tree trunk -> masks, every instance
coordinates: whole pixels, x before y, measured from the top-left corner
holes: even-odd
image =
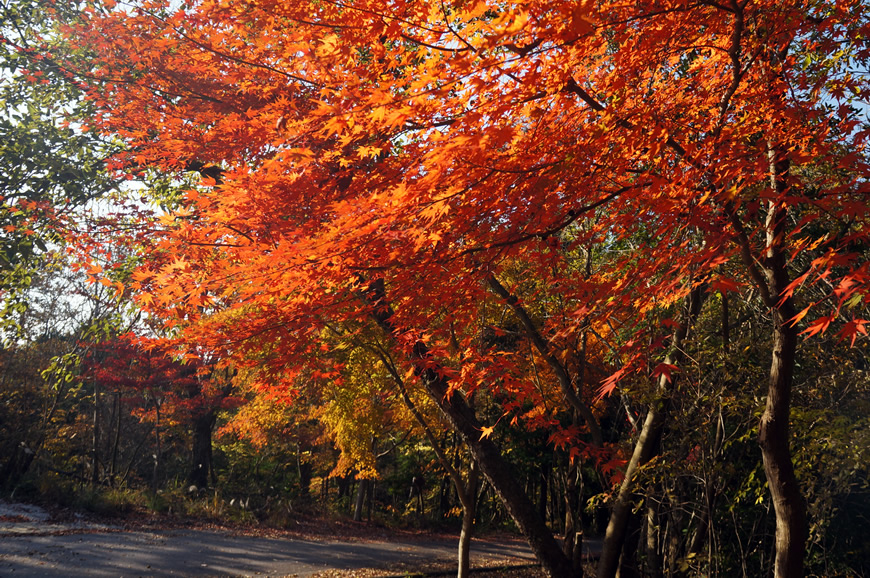
[[[361,522],[362,518],[366,495],[368,494],[371,482],[367,479],[360,479],[358,484],[354,507],[353,521]]]
[[[547,503],[550,498],[550,490],[549,486],[550,482],[550,478],[553,474],[553,464],[548,460],[542,460],[538,473],[541,479],[541,484],[538,488],[538,514],[545,522],[547,519]]]
[[[161,454],[162,450],[161,446],[160,427],[160,402],[155,396],[154,400],[155,406],[155,425],[154,430],[156,447],[154,457],[154,463],[152,481],[152,489],[156,492],[159,487],[159,472],[162,458]]]
[[[302,460],[301,442],[297,440],[296,445],[296,466],[299,483],[299,492],[301,497],[306,501],[310,498],[310,488],[312,476],[312,467],[310,462]]]
[[[760,271],[753,256],[749,238],[738,215],[732,206],[724,206],[732,222],[741,251],[741,258],[759,290],[763,302],[771,311],[773,318],[772,338],[773,342],[766,403],[759,427],[759,440],[765,472],[776,516],[776,527],[774,575],[778,578],[803,576],[803,569],[807,532],[806,508],[794,471],[789,448],[789,422],[791,390],[796,359],[798,330],[791,322],[795,315],[793,299],[784,293],[790,282],[787,266],[787,249],[785,244],[787,213],[778,200],[788,193],[788,175],[791,165],[784,153],[769,143],[768,148],[771,186],[777,197],[768,203],[765,226],[766,246]]]
[[[216,420],[214,412],[210,411],[195,418],[192,430],[193,435],[192,462],[187,481],[189,485],[195,486],[199,489],[209,488],[209,474],[211,470],[211,459],[212,433]]]
[[[350,495],[350,487],[353,480],[350,474],[346,474],[336,478],[335,477],[337,489],[337,500],[339,501],[346,496]]]
[[[470,570],[470,543],[476,511],[476,496],[479,477],[479,472],[476,462],[471,461],[468,479],[464,482],[459,470],[460,466],[458,450],[455,455],[455,463],[451,464],[444,449],[435,436],[424,417],[410,397],[403,381],[397,370],[386,357],[382,356],[382,362],[395,381],[405,405],[419,423],[437,456],[439,461],[451,480],[461,504],[463,514],[461,532],[458,547],[458,578],[467,578]],[[454,434],[454,444],[457,439]]]
[[[713,444],[709,451],[709,458],[705,449],[704,456],[704,478],[703,482],[704,504],[695,533],[690,543],[688,553],[699,555],[706,543],[709,552],[708,559],[712,565],[713,558],[712,551],[714,546],[713,539],[714,530],[712,519],[718,492],[717,485],[717,479],[715,475],[716,465],[719,460],[725,434],[724,429],[722,404],[720,400],[718,408],[718,416],[716,420],[715,432]]]
[[[673,388],[674,382],[663,375],[659,379],[657,398],[653,402],[648,412],[625,473],[625,477],[615,500],[606,532],[601,556],[598,567],[598,578],[613,578],[619,569],[619,560],[625,541],[633,504],[636,487],[635,477],[641,466],[645,464],[655,455],[666,420],[666,410],[667,398]],[[693,288],[687,298],[687,306],[680,326],[674,334],[664,363],[673,364],[682,356],[681,349],[690,327],[700,311],[702,302],[707,293],[704,285]]]
[[[768,391],[765,409],[760,422],[759,439],[765,472],[776,515],[776,546],[775,577],[780,578],[802,576],[807,529],[805,505],[794,470],[789,450],[789,427],[790,397],[797,341],[796,329],[788,326],[788,322],[793,316],[793,312],[783,311],[783,307],[773,313],[775,321],[773,350]]]
[[[453,395],[447,402],[446,395],[446,387],[442,388],[430,383],[433,399],[441,400],[441,408],[451,420],[453,425],[467,441],[472,453],[482,472],[504,505],[509,514],[527,538],[531,547],[547,573],[554,578],[572,576],[571,565],[562,552],[552,534],[538,514],[535,507],[515,478],[515,472],[503,459],[499,448],[487,438],[479,439],[481,428],[476,419],[467,412],[467,406],[459,395]]]
[[[564,534],[563,550],[566,556],[573,558],[574,546],[574,540],[578,532],[582,532],[582,525],[579,518],[580,502],[580,494],[578,486],[579,466],[579,460],[575,460],[568,464],[567,472],[565,478],[564,509],[565,507],[564,525],[565,529]]]
[[[645,531],[645,567],[644,576],[651,578],[660,578],[663,576],[660,552],[660,518],[657,506],[655,502],[656,497],[652,490],[647,493],[646,508]]]
[[[366,518],[368,522],[371,522],[372,516],[372,512],[374,497],[377,487],[377,480],[370,480],[370,484],[369,489],[367,493],[366,508]]]
[[[485,477],[493,488],[508,512],[526,537],[532,549],[548,575],[554,578],[568,578],[574,576],[570,562],[562,552],[552,533],[538,514],[534,504],[525,493],[517,480],[513,468],[503,459],[501,451],[488,437],[481,436],[482,427],[463,396],[457,392],[450,393],[449,382],[444,373],[437,371],[425,343],[418,341],[413,346],[412,359],[416,367],[415,374],[421,381],[432,400],[437,404],[451,426],[462,436]],[[388,335],[393,336],[399,333],[401,329],[394,326],[392,310],[386,300],[383,279],[371,283],[364,298],[373,305],[372,318]]]
[[[807,535],[806,508],[794,470],[789,449],[789,424],[791,391],[796,358],[798,330],[790,321],[796,316],[792,298],[781,297],[790,281],[786,263],[787,258],[784,241],[787,212],[772,201],[769,205],[766,222],[767,250],[764,266],[773,316],[773,346],[765,410],[760,420],[759,439],[765,472],[776,516],[776,546],[774,574],[776,578],[789,578],[803,576],[805,548]],[[771,177],[778,196],[787,194],[786,178],[790,164],[783,158],[777,159],[775,150],[770,147]]]
[[[95,488],[99,479],[99,452],[100,430],[100,391],[98,382],[94,380],[94,399],[92,449],[91,447],[92,459],[91,487]]]
[[[471,540],[476,512],[475,505],[475,498],[477,489],[479,473],[476,462],[472,461],[468,478],[463,488],[456,488],[461,491],[462,512],[462,524],[458,547],[458,565],[457,578],[468,578],[470,571],[470,550]]]
[[[115,397],[113,406],[115,413],[115,433],[112,446],[110,476],[110,484],[114,486],[117,473],[117,461],[119,449],[121,430],[121,396],[120,392],[115,392]]]
[[[573,543],[572,562],[575,578],[583,578],[584,574],[583,565],[583,531],[577,531],[574,535]]]
[[[441,477],[439,484],[439,517],[444,518],[451,509],[451,494],[452,484],[449,476],[447,475]]]

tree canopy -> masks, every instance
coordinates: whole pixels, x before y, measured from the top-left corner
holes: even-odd
[[[72,123],[87,116],[92,109],[69,70],[64,69],[61,59],[81,57],[70,50],[56,31],[58,20],[75,12],[73,7],[47,8],[45,1],[10,1],[0,4],[1,37],[0,50],[0,135],[4,144],[0,154],[0,194],[2,201],[0,220],[3,232],[0,262],[6,272],[20,262],[45,251],[47,242],[60,242],[72,213],[87,202],[105,194],[116,186],[105,174],[104,160],[112,153],[108,143],[100,136]]]
[[[870,13],[861,1],[795,2],[500,2],[308,1],[144,0],[90,6],[64,30],[92,51],[79,73],[94,109],[93,128],[126,143],[110,168],[135,175],[153,169],[183,180],[192,171],[201,176],[142,242],[142,262],[128,287],[182,356],[206,354],[257,378],[250,388],[288,399],[305,395],[314,384],[370,397],[383,376],[360,383],[380,370],[426,394],[463,441],[552,576],[571,576],[573,567],[512,475],[494,435],[498,428],[523,426],[546,432],[553,443],[613,476],[611,511],[599,576],[615,575],[635,504],[652,487],[643,473],[674,423],[668,418],[691,389],[728,382],[706,343],[716,338],[725,354],[748,318],[759,319],[751,373],[763,398],[756,431],[776,522],[775,575],[801,575],[810,527],[792,456],[791,406],[805,340],[835,337],[866,350],[868,290],[868,73]],[[633,433],[607,427],[615,412],[631,423]],[[709,319],[714,308],[722,314],[717,328]]]

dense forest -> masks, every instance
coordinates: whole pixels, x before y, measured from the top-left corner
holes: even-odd
[[[870,377],[867,364],[870,315],[870,6],[859,0],[721,1],[285,0],[0,0],[0,492],[15,499],[53,501],[114,515],[137,509],[281,526],[301,516],[341,516],[372,524],[456,529],[459,533],[458,576],[467,576],[469,540],[474,531],[511,528],[525,535],[547,576],[580,576],[583,536],[603,537],[597,576],[867,576],[870,561]]]

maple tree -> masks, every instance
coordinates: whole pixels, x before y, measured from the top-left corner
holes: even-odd
[[[468,446],[551,576],[570,576],[571,565],[512,478],[489,435],[494,427],[480,422],[464,399],[478,388],[506,391],[518,399],[536,400],[534,380],[510,372],[512,355],[480,348],[476,322],[483,306],[510,308],[557,383],[564,407],[576,411],[585,442],[601,445],[593,403],[633,376],[648,375],[658,385],[613,510],[598,575],[615,575],[637,482],[635,471],[652,457],[682,372],[681,350],[709,290],[744,297],[748,287],[770,317],[771,359],[759,439],[776,517],[776,576],[802,574],[807,516],[790,458],[789,409],[800,331],[811,337],[836,324],[842,337],[864,344],[867,322],[859,314],[867,299],[867,136],[855,103],[865,99],[868,67],[868,12],[862,2],[771,3],[450,2],[230,2],[206,0],[176,4],[148,0],[90,9],[87,25],[74,31],[96,51],[90,91],[98,111],[94,125],[127,141],[130,151],[115,158],[116,167],[153,167],[172,173],[197,169],[203,177],[152,237],[149,258],[133,284],[141,303],[181,337],[240,365],[266,366],[264,386],[293,392],[307,377],[323,343],[318,336],[328,322],[380,329]],[[619,366],[596,388],[567,353],[580,337],[618,352]],[[564,313],[537,324],[527,309],[550,294]],[[503,282],[515,262],[541,286],[520,300],[521,284]],[[604,255],[593,271],[579,272],[574,254],[581,247]],[[821,292],[799,312],[794,299],[812,288]],[[664,317],[664,331],[647,323]]]
[[[218,410],[236,406],[239,402],[230,395],[232,388],[231,381],[199,364],[182,364],[171,357],[171,353],[159,347],[149,347],[127,335],[96,344],[89,353],[83,364],[84,378],[128,399],[135,398],[139,405],[132,411],[141,421],[153,424],[157,450],[154,468],[155,484],[161,466],[160,429],[176,426],[188,427],[192,436],[191,460],[187,481],[201,489],[209,486],[209,477],[213,479],[212,436]]]

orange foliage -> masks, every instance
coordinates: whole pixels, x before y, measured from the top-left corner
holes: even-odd
[[[866,78],[841,74],[848,63],[827,57],[846,44],[857,62],[868,59],[867,5],[857,0],[789,3],[582,2],[561,0],[515,2],[363,0],[349,3],[284,0],[197,0],[181,4],[152,0],[89,15],[86,27],[69,32],[92,44],[99,60],[89,91],[100,110],[95,126],[128,142],[129,152],[114,159],[118,169],[152,166],[169,172],[216,165],[221,177],[205,176],[151,239],[150,259],[135,276],[141,303],[192,342],[245,364],[267,367],[273,379],[290,387],[310,377],[321,343],[318,336],[327,321],[365,323],[371,308],[360,298],[363,286],[382,278],[409,352],[422,334],[457,389],[502,388],[523,401],[552,396],[535,385],[529,353],[481,347],[481,312],[504,306],[485,287],[489,275],[509,280],[510,290],[535,307],[550,349],[570,362],[580,334],[594,327],[589,354],[600,361],[609,350],[619,365],[593,378],[603,389],[577,383],[585,400],[614,389],[620,377],[639,371],[670,376],[678,368],[647,360],[662,350],[646,347],[644,320],[679,302],[692,285],[710,280],[719,291],[739,291],[754,280],[752,269],[728,267],[744,251],[754,260],[765,259],[764,221],[768,204],[790,208],[796,220],[787,240],[798,259],[813,259],[806,284],[834,279],[830,303],[837,310],[870,295],[868,268],[852,248],[867,241],[867,137],[846,97],[868,90]],[[794,167],[785,194],[770,186],[770,153]],[[594,265],[585,273],[576,267],[581,251],[593,251]],[[846,324],[844,338],[866,332],[863,319]],[[812,225],[823,220],[837,233],[822,238]],[[824,317],[805,331],[822,331]]]

